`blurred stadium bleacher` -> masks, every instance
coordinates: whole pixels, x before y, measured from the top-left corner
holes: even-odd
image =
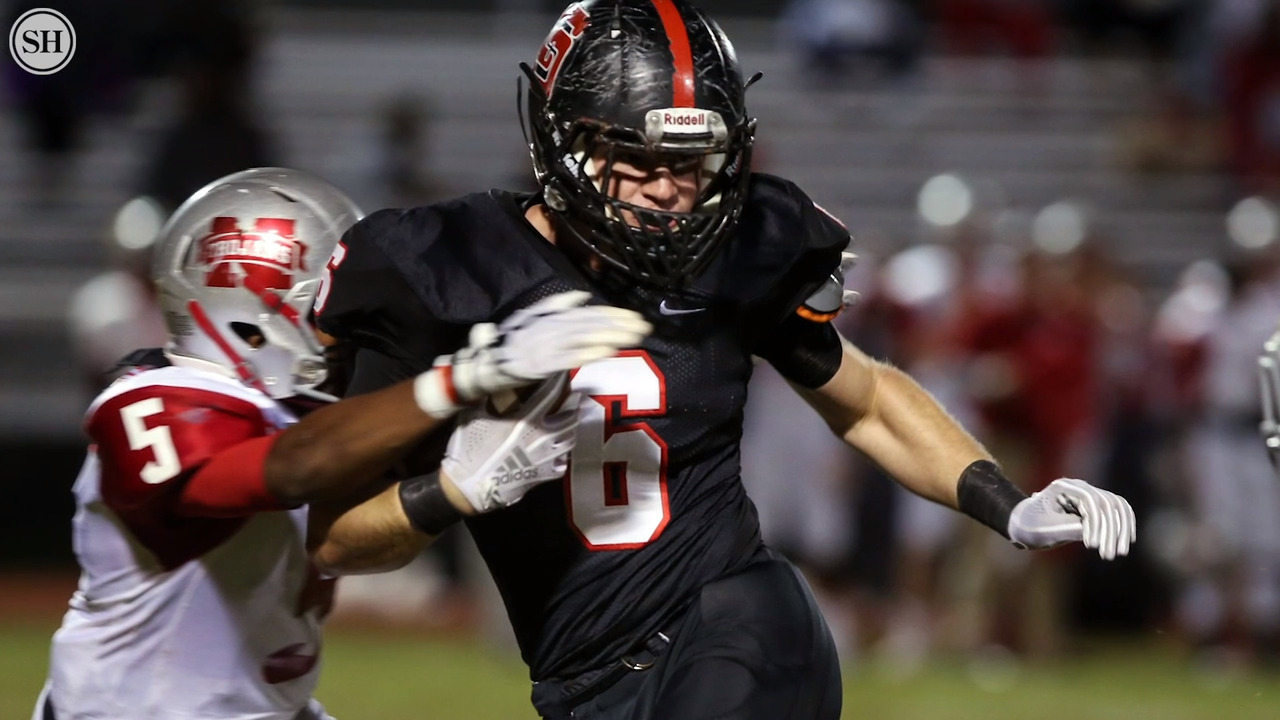
[[[725,21],[747,69],[767,75],[750,93],[750,106],[760,119],[759,144],[764,167],[794,179],[860,235],[888,238],[891,248],[908,244],[916,235],[915,195],[923,182],[936,173],[952,171],[1003,188],[1007,207],[1032,211],[1064,196],[1102,203],[1110,220],[1115,254],[1154,290],[1168,286],[1176,272],[1222,234],[1223,179],[1215,174],[1184,174],[1137,178],[1117,164],[1118,127],[1136,113],[1150,81],[1140,63],[1111,59],[1055,58],[1038,67],[1034,93],[1028,91],[1009,60],[927,57],[917,82],[908,88],[817,88],[779,43],[770,19],[731,18]],[[289,165],[330,172],[353,128],[365,124],[383,99],[408,88],[433,98],[433,168],[461,189],[478,190],[499,185],[525,171],[516,108],[515,69],[541,32],[517,20],[489,24],[468,16],[291,12],[273,15],[266,30],[254,89],[259,118],[280,142]],[[40,206],[21,161],[0,164],[0,435],[65,440],[76,437],[85,396],[68,344],[63,318],[69,296],[104,265],[103,237],[114,211],[128,199],[165,105],[163,92],[152,92],[135,115],[95,119],[65,195],[56,204]],[[20,141],[13,114],[0,114],[0,144],[15,149]]]

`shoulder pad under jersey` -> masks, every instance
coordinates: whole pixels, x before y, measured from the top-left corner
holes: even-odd
[[[369,215],[348,231],[331,261],[331,285],[317,301],[317,316],[324,330],[340,337],[348,336],[353,328],[396,324],[394,318],[407,312],[399,307],[408,302],[420,307],[410,314],[429,317],[439,322],[469,325],[492,318],[496,311],[551,275],[552,270],[531,247],[529,234],[534,232],[518,214],[518,206],[507,196],[498,192],[472,194],[450,201],[404,210],[384,210]]]
[[[747,203],[734,236],[695,288],[747,305],[778,320],[795,311],[811,297],[815,313],[838,312],[839,308],[824,298],[835,289],[826,287],[840,271],[851,238],[845,226],[817,205],[794,183],[775,176],[757,173],[753,175]],[[843,275],[838,279],[842,289]]]
[[[858,258],[852,250],[854,240],[850,237],[845,249],[841,254],[840,264],[796,309],[796,313],[803,318],[817,322],[830,322],[845,308],[856,302],[859,297],[858,292],[844,288],[847,274]]]

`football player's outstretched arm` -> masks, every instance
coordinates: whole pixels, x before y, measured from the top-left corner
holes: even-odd
[[[331,575],[376,573],[393,570],[402,567],[419,554],[437,536],[424,533],[413,526],[403,511],[399,497],[399,483],[394,483],[365,501],[353,505],[340,503],[310,505],[308,520],[308,548],[316,568]]]
[[[634,311],[608,306],[585,306],[588,293],[566,292],[547,298],[512,315],[500,325],[481,324],[472,328],[470,345],[450,355],[437,358],[432,369],[411,379],[370,394],[352,397],[313,412],[277,437],[266,456],[265,470],[268,487],[283,501],[297,503],[331,500],[349,493],[353,487],[379,477],[446,418],[490,395],[523,387],[639,344],[652,328]]]
[[[1062,478],[1029,497],[1005,478],[987,451],[916,382],[900,370],[872,359],[845,340],[839,368],[829,381],[815,389],[800,392],[840,437],[866,454],[907,488],[925,497],[960,510],[998,531],[1021,547],[1046,548],[1079,540],[1107,560],[1126,554],[1137,533],[1133,510],[1124,498],[1076,479]]]
[[[965,430],[922,388],[903,371],[873,359],[843,338],[843,356],[835,376],[822,386],[812,390],[801,389],[801,394],[819,413],[835,433],[851,445],[864,452],[899,482],[917,494],[953,508],[958,507],[956,480],[967,466],[975,460],[992,459],[986,450]]]
[[[313,509],[309,531],[309,541],[314,563],[329,574],[354,574],[386,571],[404,565],[449,526],[464,517],[514,505],[534,486],[561,479],[567,470],[577,426],[579,397],[568,393],[568,373],[562,373],[544,383],[516,408],[499,417],[485,407],[462,411],[439,472],[402,481],[366,501],[335,515]]]
[[[408,380],[372,393],[348,398],[312,412],[278,435],[265,459],[264,472],[268,487],[282,500],[295,504],[333,500],[381,476],[399,459],[432,431],[447,421],[447,417],[435,417],[423,411],[415,399],[414,380]]]

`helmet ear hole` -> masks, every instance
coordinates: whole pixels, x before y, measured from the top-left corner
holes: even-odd
[[[231,330],[246,343],[255,349],[259,348],[266,344],[266,338],[261,328],[255,324],[234,321],[229,323]]]

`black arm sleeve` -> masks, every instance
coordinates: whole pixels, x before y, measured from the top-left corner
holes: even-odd
[[[404,480],[399,485],[398,492],[404,512],[415,528],[428,535],[438,535],[451,526],[461,520],[462,516],[446,497],[437,474],[428,474]]]
[[[1007,538],[1009,521],[1013,508],[1028,496],[1009,481],[992,461],[979,460],[970,464],[963,472],[957,486],[959,510],[983,523]]]

